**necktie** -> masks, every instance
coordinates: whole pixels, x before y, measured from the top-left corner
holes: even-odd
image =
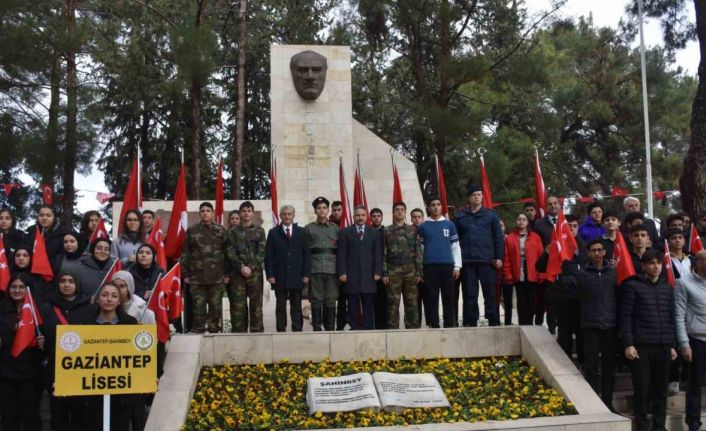
[[[557,218],[553,216],[552,218],[551,216],[552,224],[555,225],[556,225],[557,221]]]
[[[290,227],[286,227],[285,230],[286,235],[288,239],[291,239]]]
[[[362,241],[363,239],[364,233],[364,229],[359,227],[358,230],[358,235],[360,240]]]

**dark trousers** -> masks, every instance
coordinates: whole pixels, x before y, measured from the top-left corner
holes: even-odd
[[[692,350],[692,361],[689,365],[689,376],[687,381],[686,398],[686,420],[687,424],[699,424],[701,415],[701,387],[704,382],[704,374],[706,371],[706,342],[690,337],[689,338],[689,343]]]
[[[352,330],[362,330],[360,329],[370,330],[375,329],[374,308],[374,300],[375,294],[362,293],[364,294],[347,294],[348,321],[350,324]],[[362,305],[362,327],[359,318],[358,312],[361,308]]]
[[[277,332],[286,332],[287,318],[286,314],[287,300],[289,300],[290,310],[290,315],[292,323],[292,332],[301,332],[303,324],[302,307],[301,308],[302,290],[275,289],[276,303],[276,328]]]
[[[647,417],[649,400],[652,399],[652,420],[654,429],[661,429],[665,428],[667,399],[668,374],[671,361],[671,348],[661,345],[652,345],[646,344],[634,346],[640,357],[631,361],[632,382],[634,393],[634,413],[638,431],[645,431],[650,430],[650,422]]]
[[[585,354],[584,374],[588,382],[594,390],[601,398],[606,406],[612,409],[612,403],[615,375],[615,348],[616,328],[608,329],[583,329],[584,350]]]
[[[443,311],[444,327],[456,327],[457,325],[453,303],[453,265],[426,264],[424,268],[425,291],[424,308],[426,322],[428,327],[433,328],[440,328],[439,315],[439,294],[441,291]]]
[[[555,300],[555,307],[557,322],[558,342],[569,358],[572,357],[574,341],[574,336],[576,340],[576,352],[579,363],[584,363],[584,353],[583,332],[580,327],[581,317],[580,303],[578,299],[574,298],[567,298],[563,300]]]
[[[347,308],[347,301],[344,286],[345,288],[345,284],[341,283],[339,285],[339,294],[337,304],[336,330],[340,331],[344,330],[347,323],[348,323]]]
[[[0,400],[2,400],[2,405],[0,405],[0,414],[2,417],[2,430],[35,431],[41,431],[42,425],[39,410],[39,401],[42,387],[39,381],[35,380],[8,380],[2,379],[0,382]]]
[[[51,421],[50,419],[51,431],[81,431],[91,429],[86,426],[84,415],[86,408],[83,397],[57,397],[50,395],[49,400]]]
[[[503,303],[505,315],[504,316],[504,324],[507,326],[512,324],[513,295],[514,285],[502,285]]]
[[[500,323],[497,305],[496,290],[496,270],[488,263],[465,263],[462,269],[463,303],[463,325],[467,327],[473,327],[477,326],[479,315],[478,302],[479,286],[479,281],[482,290],[484,302],[485,316],[488,320],[490,326],[499,326]]]
[[[376,292],[374,300],[374,313],[375,329],[388,329],[387,301],[387,297],[386,288],[381,279],[380,281],[376,282]]]
[[[423,304],[425,296],[426,289],[425,288],[425,284],[422,282],[417,284],[418,292],[417,304],[418,306],[418,314],[420,317],[420,326],[421,328],[423,318],[426,322],[426,319],[424,319],[424,309]]]
[[[536,307],[535,303],[536,299],[537,283],[522,281],[518,281],[515,286],[515,289],[517,297],[517,303],[518,321],[519,325],[533,325]]]

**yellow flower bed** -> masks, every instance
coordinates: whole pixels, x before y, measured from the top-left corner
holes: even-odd
[[[575,408],[557,392],[546,385],[533,368],[520,358],[514,357],[475,359],[430,359],[373,360],[350,362],[329,362],[293,364],[285,362],[269,365],[232,365],[203,368],[189,411],[183,431],[310,429],[419,424],[445,422],[499,420],[575,414]],[[380,371],[403,373],[433,373],[440,383],[451,405],[450,409],[405,409],[402,413],[372,412],[353,412],[309,415],[305,396],[307,379],[311,377],[331,377],[364,372],[374,373]]]

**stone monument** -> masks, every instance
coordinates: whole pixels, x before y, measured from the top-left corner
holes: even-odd
[[[414,164],[355,120],[352,115],[352,101],[350,48],[346,46],[272,45],[271,50],[271,136],[272,153],[277,159],[279,204],[292,204],[297,209],[297,219],[300,224],[313,219],[310,202],[320,194],[332,201],[339,199],[339,156],[343,161],[349,195],[351,200],[356,156],[359,151],[369,206],[381,208],[385,215],[385,224],[391,223],[392,193],[393,182],[390,154],[392,150],[398,170],[404,199],[409,211],[415,207],[423,207],[423,200]]]

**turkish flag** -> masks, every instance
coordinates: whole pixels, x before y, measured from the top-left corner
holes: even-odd
[[[278,204],[277,179],[276,157],[272,156],[271,168],[270,175],[270,184],[271,206],[272,220],[273,226],[279,225],[279,217],[278,213],[279,209]]]
[[[663,200],[666,198],[667,194],[667,192],[663,191],[653,191],[653,197],[659,200]]]
[[[171,313],[170,306],[171,298],[175,296],[172,289],[176,278],[180,288],[180,267],[178,262],[168,273],[161,277],[152,293],[148,302],[148,309],[154,311],[157,328],[158,340],[165,344],[170,338],[169,322]],[[181,313],[181,308],[177,316]],[[181,306],[177,305],[178,309]]]
[[[494,207],[491,190],[487,173],[484,161],[484,158],[481,154],[480,158],[481,176],[482,183],[483,203],[484,208],[492,209]]]
[[[695,254],[704,249],[702,241],[696,228],[695,223],[692,223],[691,226],[689,244],[689,251],[691,254]]]
[[[534,160],[534,174],[535,186],[536,202],[539,214],[538,217],[539,219],[547,214],[547,197],[546,188],[544,183],[542,174],[539,162],[538,151],[539,150],[535,149]]]
[[[435,155],[435,159],[437,179],[438,196],[441,201],[442,209],[442,213],[447,219],[449,215],[447,196],[443,171],[440,161],[437,155]]]
[[[216,186],[215,195],[215,222],[218,224],[223,224],[224,204],[224,188],[222,168],[222,161],[219,159],[217,170]]]
[[[175,195],[165,242],[165,250],[168,258],[176,260],[181,256],[182,250],[182,246],[184,241],[187,228],[187,199],[185,173],[185,168],[183,163],[182,163],[176,188]]]
[[[111,281],[113,276],[118,272],[122,270],[122,265],[119,258],[115,260],[109,269],[106,275],[102,280],[98,286],[96,286],[94,291],[93,296],[95,296],[101,286]]]
[[[40,231],[41,230],[38,225],[35,230],[34,244],[33,249],[33,254],[31,262],[31,273],[34,274],[39,275],[46,281],[52,281],[54,274],[47,253],[43,235]]]
[[[51,206],[53,203],[53,184],[49,183],[44,183],[40,185],[40,191],[42,192],[43,204],[46,205]]]
[[[138,164],[138,159],[134,160],[126,190],[124,194],[123,204],[118,222],[118,233],[122,235],[123,223],[128,211],[132,209],[140,209],[142,206],[142,199],[140,175]]]
[[[671,257],[669,253],[668,240],[664,240],[664,246],[666,251],[664,255],[663,262],[665,269],[667,281],[673,289],[676,284],[675,277],[672,265]]]
[[[38,328],[42,323],[40,316],[37,310],[35,302],[33,301],[30,288],[28,287],[25,295],[24,302],[20,310],[16,326],[15,335],[11,349],[11,355],[16,358],[27,348],[37,346],[37,336],[39,332]]]
[[[559,229],[563,247],[563,258],[566,260],[571,260],[575,253],[578,248],[578,245],[571,229],[567,222],[564,215],[563,210],[560,210],[558,217],[557,224]]]
[[[349,197],[347,191],[344,171],[343,168],[342,158],[339,158],[339,191],[340,199],[342,203],[342,213],[341,218],[339,222],[339,227],[344,228],[352,225],[352,220]]]
[[[615,262],[616,260],[617,279],[618,285],[628,278],[636,274],[630,254],[622,235],[618,234],[615,241],[613,254]]]
[[[89,239],[89,245],[94,243],[98,239],[104,238],[109,240],[109,235],[105,226],[103,218],[100,218],[99,221],[91,235]]]
[[[354,187],[354,194],[353,213],[355,208],[362,205],[369,211],[370,209],[368,206],[367,196],[364,183],[359,154],[357,160],[357,165],[355,174]],[[369,212],[366,219],[366,224],[370,224]]]
[[[623,197],[628,195],[629,194],[629,190],[628,189],[624,189],[613,185],[611,189],[611,196],[614,197]]]
[[[148,243],[155,249],[156,253],[156,261],[159,266],[164,269],[167,267],[167,261],[165,248],[161,222],[161,216],[155,224],[149,235],[148,239]]]
[[[5,194],[5,195],[9,197],[13,189],[17,188],[21,188],[21,184],[17,183],[4,183],[6,184],[1,184],[3,190]]]
[[[554,282],[559,274],[562,272],[562,265],[564,253],[564,248],[562,243],[560,231],[556,225],[552,231],[552,236],[549,248],[548,264],[546,270],[546,276],[548,280]]]
[[[105,204],[105,203],[110,201],[115,195],[113,193],[103,192],[97,192],[96,194],[96,198],[101,204]]]
[[[3,234],[0,234],[0,292],[6,292],[11,278],[10,270],[3,238]]]
[[[401,186],[397,168],[393,160],[393,205],[399,202],[403,202],[403,198]]]
[[[176,263],[172,268],[164,277],[168,280],[164,283],[168,283],[170,296],[169,297],[169,316],[170,320],[176,319],[180,316],[184,309],[183,305],[181,280],[182,276],[180,263]]]

